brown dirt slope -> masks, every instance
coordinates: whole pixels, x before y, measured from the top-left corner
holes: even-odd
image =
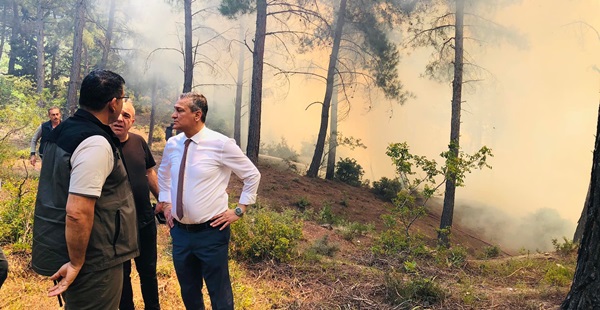
[[[316,178],[309,178],[292,171],[287,164],[272,158],[261,157],[259,166],[262,176],[259,191],[259,203],[265,204],[277,209],[290,208],[302,209],[297,205],[302,202],[311,204],[307,208],[312,208],[317,212],[325,205],[330,205],[334,214],[348,221],[374,225],[377,230],[383,229],[381,215],[390,213],[391,204],[378,198],[366,188],[353,187],[340,182]],[[427,204],[428,214],[424,217],[416,221],[412,228],[413,232],[417,232],[423,235],[428,239],[434,240],[437,236],[436,230],[439,226],[442,207],[439,199],[433,199]],[[477,233],[454,223],[451,238],[452,243],[464,246],[471,253],[479,252],[482,248],[493,245],[477,236]],[[240,193],[242,184],[234,175],[230,184],[230,194],[236,197]]]

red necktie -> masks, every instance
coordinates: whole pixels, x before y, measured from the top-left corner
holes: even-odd
[[[185,145],[182,158],[179,170],[178,185],[177,189],[176,212],[178,218],[180,221],[183,217],[182,195],[183,189],[183,185],[185,170],[187,153],[189,145],[192,140],[188,139],[184,143]]]

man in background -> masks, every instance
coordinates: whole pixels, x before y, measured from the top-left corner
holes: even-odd
[[[83,79],[80,90],[79,109],[68,119],[52,130],[45,146],[34,213],[32,263],[33,270],[55,281],[55,285],[48,290],[48,296],[63,295],[66,309],[118,309],[123,283],[123,263],[139,255],[137,239],[137,220],[133,196],[124,165],[119,152],[120,142],[108,125],[118,119],[123,106],[125,82],[121,76],[108,70],[94,70]]]
[[[36,130],[31,140],[30,145],[30,162],[33,167],[36,163],[36,147],[38,140],[42,139],[41,140],[38,154],[42,157],[43,155],[44,146],[48,139],[50,133],[54,128],[60,124],[61,120],[61,113],[59,107],[52,107],[48,109],[48,113],[49,121],[42,123]]]
[[[109,126],[120,140],[123,157],[134,197],[138,222],[138,238],[140,254],[135,260],[135,265],[140,278],[141,290],[146,310],[160,309],[156,269],[157,261],[157,229],[154,218],[154,212],[150,200],[150,192],[158,199],[158,191],[157,174],[153,168],[156,164],[148,146],[146,142],[141,136],[129,132],[135,121],[135,110],[131,100],[124,101],[123,110],[117,120]],[[133,294],[131,279],[131,261],[129,260],[123,263],[123,289],[119,306],[119,310],[127,310],[134,309]]]
[[[228,250],[230,238],[230,224],[240,219],[246,211],[247,205],[255,203],[260,177],[259,171],[236,144],[234,140],[210,129],[205,126],[208,107],[206,99],[203,95],[195,93],[184,93],[175,104],[172,116],[175,129],[183,132],[167,140],[158,173],[160,193],[158,211],[164,210],[172,237],[173,251],[173,260],[183,299],[186,309],[204,309],[202,290],[204,279],[209,293],[212,310],[234,310],[233,296],[228,267]],[[235,209],[229,209],[227,188],[232,171],[244,182],[238,205]]]

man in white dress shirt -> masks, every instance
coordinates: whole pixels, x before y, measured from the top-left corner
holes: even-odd
[[[209,293],[212,309],[217,310],[234,309],[232,291],[228,267],[228,250],[230,238],[230,224],[240,219],[246,211],[248,205],[255,203],[260,177],[260,173],[253,163],[245,156],[234,140],[206,127],[205,122],[208,109],[207,100],[203,95],[195,93],[184,93],[174,105],[173,128],[181,132],[167,141],[158,173],[159,191],[159,204],[156,212],[164,211],[173,241],[173,261],[180,286],[182,298],[187,309],[205,309],[201,291],[204,279]],[[244,183],[238,204],[235,209],[229,209],[226,190],[232,172],[236,174]]]

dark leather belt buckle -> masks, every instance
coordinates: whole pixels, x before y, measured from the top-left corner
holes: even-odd
[[[204,223],[196,224],[185,224],[181,223],[174,219],[173,221],[177,224],[176,225],[180,227],[180,228],[189,232],[195,232],[204,230],[213,227],[209,225],[213,221],[208,221]]]

